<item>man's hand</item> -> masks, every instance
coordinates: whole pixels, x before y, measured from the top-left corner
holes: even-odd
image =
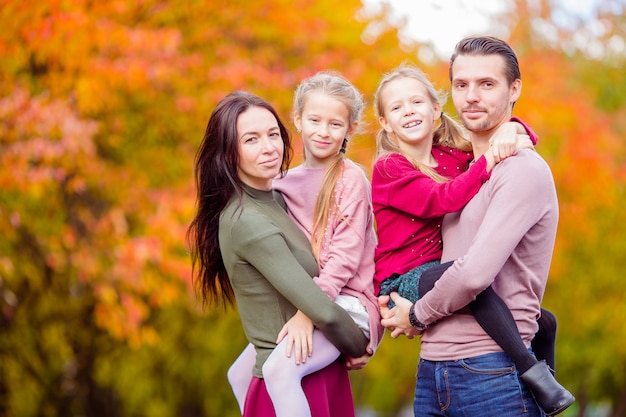
[[[286,356],[291,358],[293,350],[296,365],[299,365],[301,360],[304,364],[307,357],[312,355],[313,351],[313,343],[312,336],[314,328],[313,322],[303,313],[298,310],[296,314],[284,325],[278,335],[276,343],[280,343],[286,335],[288,337],[286,347]]]
[[[388,304],[390,300],[390,296],[388,295],[382,295],[378,297],[378,304],[380,313],[382,318],[384,319],[393,316],[393,314],[390,309],[389,310]]]
[[[391,298],[396,305],[390,310],[387,305],[390,296],[380,296],[378,300],[380,313],[382,318],[381,323],[384,327],[390,330],[392,338],[397,338],[399,335],[404,334],[410,339],[422,333],[411,326],[408,317],[409,310],[412,305],[411,301],[402,297],[396,292],[391,292]]]

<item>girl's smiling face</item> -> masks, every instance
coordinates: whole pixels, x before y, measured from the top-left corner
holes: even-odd
[[[350,110],[345,103],[320,91],[313,91],[307,97],[301,114],[294,114],[294,125],[301,130],[305,156],[305,165],[310,168],[321,167],[327,167],[333,161],[333,156],[337,155],[342,146],[343,140],[353,132],[357,125],[356,121],[350,124]]]
[[[413,147],[421,143],[432,145],[433,134],[435,129],[435,122],[439,117],[441,110],[440,103],[432,101],[425,86],[419,80],[408,77],[401,77],[392,80],[385,85],[380,95],[381,102],[384,113],[380,116],[379,121],[390,137],[394,137],[398,141],[398,145],[402,148],[407,145]]]

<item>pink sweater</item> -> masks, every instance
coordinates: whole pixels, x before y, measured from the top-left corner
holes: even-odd
[[[454,360],[502,350],[484,331],[471,315],[453,313],[470,302],[489,285],[502,297],[512,312],[521,335],[528,345],[536,332],[540,306],[547,280],[556,233],[558,218],[558,202],[554,183],[550,169],[544,160],[534,151],[521,150],[517,156],[506,159],[494,168],[490,179],[462,211],[446,215],[443,226],[444,249],[442,261],[457,260],[436,283],[435,287],[416,303],[415,312],[418,319],[424,323],[439,322],[424,333],[421,340],[421,357],[430,360]]]
[[[328,225],[320,255],[320,274],[314,279],[318,286],[334,301],[339,293],[358,297],[367,310],[370,317],[370,345],[374,350],[378,346],[384,330],[380,323],[380,316],[373,288],[374,260],[374,252],[376,240],[371,202],[371,188],[364,171],[353,162],[347,159],[344,163],[344,172],[336,187],[336,198],[343,221],[337,216],[332,218]],[[309,169],[301,165],[289,170],[285,177],[274,179],[273,188],[282,193],[288,206],[289,214],[310,240],[314,209],[318,193],[325,173],[325,169]]]

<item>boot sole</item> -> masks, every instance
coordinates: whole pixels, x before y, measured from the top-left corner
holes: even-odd
[[[572,395],[570,395],[570,397],[568,401],[562,406],[558,409],[550,413],[546,413],[546,415],[547,417],[551,417],[561,413],[575,402],[575,397]]]

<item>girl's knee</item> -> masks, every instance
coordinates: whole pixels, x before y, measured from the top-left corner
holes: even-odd
[[[266,360],[262,367],[262,373],[264,378],[267,379],[272,379],[280,376],[280,372],[282,367],[280,366],[276,363],[268,359],[269,360]]]
[[[235,366],[230,366],[227,372],[227,379],[230,385],[234,387],[240,385],[242,381],[243,381],[250,378],[245,377]],[[251,374],[251,369],[250,372]]]
[[[541,330],[546,331],[551,333],[554,332],[555,334],[557,327],[557,319],[555,315],[551,312],[545,309],[541,309],[541,315],[538,321],[539,326]]]

